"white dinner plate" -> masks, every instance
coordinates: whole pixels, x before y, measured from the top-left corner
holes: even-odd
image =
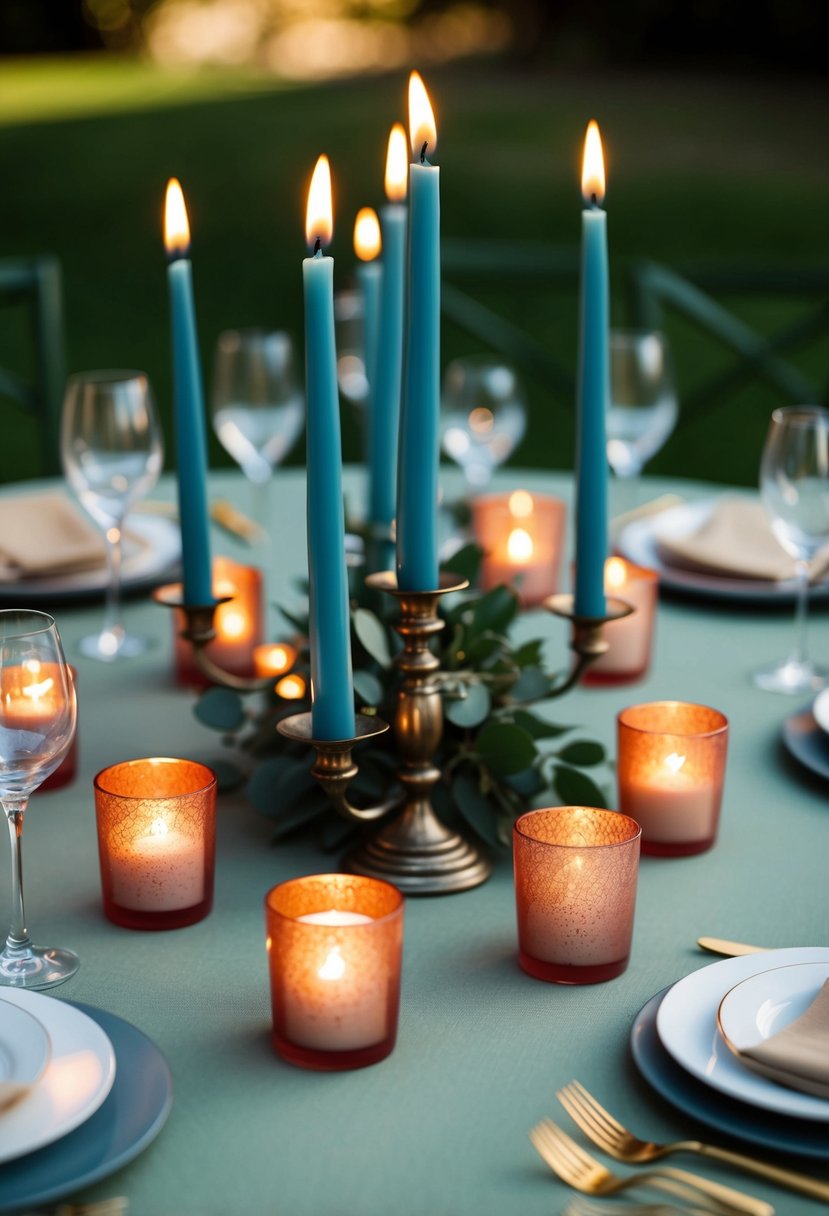
[[[131,546],[127,537],[124,543],[124,557],[122,569],[122,586],[125,591],[137,590],[169,580],[176,570],[181,557],[181,541],[180,528],[176,522],[162,517],[136,512],[128,517],[126,529],[137,537],[140,543]],[[30,578],[6,582],[0,581],[0,601],[30,601],[47,598],[52,601],[77,599],[104,592],[108,583],[108,574],[105,565],[95,569],[38,578]]]
[[[781,1031],[804,1014],[817,997],[829,976],[829,961],[791,965],[764,971],[742,981],[726,993],[719,1007],[718,1020],[720,1030],[727,1044],[733,1051],[740,1052],[757,1046]]]
[[[768,951],[722,960],[704,967],[674,984],[661,1003],[657,1016],[657,1031],[664,1048],[687,1071],[708,1086],[750,1105],[780,1114],[814,1121],[829,1122],[829,1101],[782,1087],[743,1067],[728,1048],[719,1032],[717,1014],[722,997],[742,980],[777,967],[803,963],[829,962],[829,947],[804,947]]]
[[[622,529],[615,540],[615,548],[620,555],[633,563],[656,570],[659,574],[660,586],[702,596],[759,603],[763,602],[776,603],[794,600],[799,587],[795,579],[780,581],[727,577],[701,571],[689,570],[667,563],[662,557],[659,545],[660,539],[683,539],[693,534],[705,523],[720,500],[719,496],[682,504],[631,522]],[[810,594],[813,599],[829,599],[829,579],[812,586]]]
[[[35,1084],[43,1072],[50,1058],[51,1046],[49,1036],[42,1024],[31,1013],[0,997],[0,1109],[14,1097],[16,1091],[21,1091]]]
[[[829,734],[829,687],[828,687],[818,694],[812,706],[812,712],[817,724],[823,732]]]
[[[99,1025],[84,1013],[61,1000],[31,991],[4,989],[3,1000],[29,1013],[40,1022],[51,1042],[51,1057],[40,1079],[32,1091],[0,1116],[0,1163],[8,1162],[54,1141],[70,1132],[90,1117],[106,1099],[115,1079],[115,1055],[109,1039]]]

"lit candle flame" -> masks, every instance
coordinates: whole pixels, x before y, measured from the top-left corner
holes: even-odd
[[[244,615],[240,611],[226,610],[222,615],[219,631],[226,639],[236,639],[244,636],[246,629],[246,620]]]
[[[168,183],[166,192],[164,226],[166,252],[169,258],[183,258],[188,255],[190,246],[190,228],[182,188],[177,178],[171,178]]]
[[[278,695],[284,699],[291,700],[296,700],[301,699],[305,696],[306,688],[305,680],[301,676],[294,674],[285,676],[279,680],[275,686],[275,690]]]
[[[686,757],[674,752],[665,757],[664,763],[667,769],[673,774],[677,774],[685,763]]]
[[[588,126],[585,138],[582,174],[582,192],[585,202],[589,204],[595,202],[598,206],[603,202],[605,193],[605,175],[603,151],[599,128],[595,120],[591,120]]]
[[[614,590],[618,590],[625,586],[627,579],[627,573],[625,564],[623,560],[617,557],[613,557],[607,560],[605,567],[605,583],[607,588]]]
[[[34,702],[38,702],[43,697],[54,687],[54,679],[50,677],[40,682],[22,687],[21,691],[24,697],[28,697]]]
[[[365,207],[359,210],[355,219],[354,232],[354,249],[357,257],[364,261],[370,261],[376,258],[381,250],[381,235],[379,221],[376,213],[373,208]]]
[[[510,560],[517,564],[525,564],[532,559],[534,548],[533,540],[529,533],[523,528],[515,528],[510,533],[507,544],[507,550]]]
[[[389,136],[387,152],[385,175],[385,190],[388,201],[397,202],[405,200],[407,192],[408,174],[408,149],[405,129],[401,123],[396,123],[392,128]]]
[[[534,511],[532,496],[526,490],[516,490],[510,496],[508,502],[508,507],[510,514],[513,518],[527,518],[533,515]]]
[[[318,159],[314,170],[309,188],[306,215],[306,239],[309,246],[314,248],[316,241],[323,247],[330,242],[333,232],[333,213],[332,190],[330,164],[327,156],[321,155]]]
[[[412,71],[409,81],[409,128],[412,153],[418,161],[425,159],[426,152],[433,151],[436,146],[437,136],[434,115],[430,101],[421,77],[417,72]]]
[[[318,970],[318,975],[321,979],[332,981],[341,979],[345,972],[346,968],[345,960],[341,956],[339,947],[334,946],[329,952],[322,966]]]
[[[149,831],[151,836],[159,838],[165,837],[169,832],[169,827],[166,821],[162,818],[156,818],[152,823]]]

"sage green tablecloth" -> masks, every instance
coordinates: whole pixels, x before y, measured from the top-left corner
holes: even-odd
[[[656,1138],[709,1134],[661,1102],[639,1078],[629,1058],[628,1035],[634,1014],[653,993],[709,960],[694,947],[698,934],[711,934],[774,946],[826,944],[829,912],[826,878],[829,789],[784,757],[778,741],[782,719],[795,708],[788,699],[754,691],[748,673],[764,661],[782,656],[793,638],[790,614],[676,600],[661,604],[653,670],[641,687],[578,691],[561,702],[560,715],[613,748],[615,712],[628,703],[667,696],[713,704],[729,715],[731,738],[721,835],[714,852],[683,860],[642,859],[632,963],[624,976],[606,985],[567,989],[534,981],[517,969],[510,858],[504,856],[490,882],[469,894],[409,901],[406,914],[403,996],[398,1046],[387,1062],[362,1071],[325,1076],[285,1066],[271,1054],[262,898],[268,887],[288,876],[329,869],[332,861],[297,844],[271,847],[269,824],[237,797],[220,800],[216,901],[212,915],[200,925],[169,933],[134,933],[108,924],[101,912],[91,780],[98,768],[129,757],[171,753],[210,761],[218,738],[194,721],[191,695],[171,685],[171,624],[166,611],[140,599],[126,605],[127,625],[154,635],[156,647],[142,660],[109,666],[79,659],[81,775],[70,789],[34,798],[25,832],[27,910],[36,941],[76,948],[83,966],[55,996],[97,1004],[133,1022],[153,1038],[170,1060],[175,1086],[174,1111],[159,1138],[139,1159],[83,1196],[128,1195],[131,1216],[222,1216],[233,1213],[303,1216],[548,1216],[562,1208],[569,1192],[542,1166],[526,1135],[545,1113],[567,1122],[554,1097],[557,1086],[576,1076],[641,1133]],[[273,497],[274,597],[300,602],[289,581],[305,569],[304,477],[293,470],[276,473]],[[798,1216],[818,1206],[705,1163],[700,1168],[778,1202],[778,1211]],[[65,607],[57,613],[67,651],[100,617],[99,607]],[[562,625],[539,613],[523,622],[529,633],[549,637],[552,664],[566,664]],[[501,483],[569,493],[563,477],[502,475]],[[226,474],[213,477],[212,492],[249,506],[242,478]],[[648,497],[672,488],[694,497],[712,488],[653,481],[642,490]],[[829,661],[826,615],[815,617],[812,634],[815,652]],[[251,553],[216,533],[214,552]],[[0,884],[8,895],[6,844],[0,857]],[[359,499],[359,474],[347,480],[352,503]],[[451,494],[460,488],[448,473],[443,478]]]

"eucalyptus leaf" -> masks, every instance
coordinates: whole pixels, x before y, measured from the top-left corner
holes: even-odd
[[[300,758],[279,755],[262,762],[249,779],[246,790],[247,797],[259,812],[273,818],[281,818],[289,813],[297,800],[308,797],[316,788],[314,780],[310,774],[307,755]]]
[[[582,767],[588,767],[600,764],[606,759],[606,749],[598,742],[587,740],[577,740],[568,744],[557,753],[557,757],[566,764]]]
[[[519,601],[514,592],[504,585],[493,588],[474,602],[472,615],[473,627],[477,634],[488,630],[504,635],[517,614]]]
[[[240,728],[245,720],[244,702],[240,694],[228,689],[213,687],[204,692],[196,703],[194,709],[195,717],[205,725],[214,730],[225,732],[234,731]]]
[[[245,781],[246,775],[242,769],[231,761],[223,758],[210,758],[207,763],[216,775],[217,781],[217,788],[219,793],[229,793],[239,788]]]
[[[504,777],[504,783],[518,794],[525,798],[531,798],[543,788],[544,783],[541,775],[536,767],[530,767],[520,772]]]
[[[467,729],[475,727],[481,723],[488,717],[491,707],[491,695],[485,684],[475,683],[467,686],[467,694],[465,698],[460,700],[444,700],[444,716],[455,725]]]
[[[530,734],[517,725],[491,719],[478,734],[475,741],[475,748],[482,760],[497,774],[503,776],[517,773],[531,766],[537,755],[537,749]]]
[[[556,765],[553,774],[553,785],[563,805],[607,808],[607,799],[604,793],[592,779],[578,769],[563,765]]]
[[[493,847],[497,847],[499,842],[497,833],[495,808],[481,791],[477,783],[468,772],[462,772],[454,780],[451,787],[454,803],[466,822],[484,841]]]
[[[283,605],[277,605],[278,610],[283,618],[303,637],[307,637],[309,630],[309,619],[307,611],[304,615],[298,615],[289,611]]]
[[[475,542],[470,542],[456,551],[446,563],[442,563],[441,568],[461,578],[466,578],[470,583],[474,583],[478,575],[484,551]]]
[[[537,639],[523,644],[513,651],[511,658],[517,667],[540,667],[542,663],[543,640]]]
[[[363,705],[377,707],[383,698],[383,688],[379,679],[371,672],[362,669],[353,671],[353,685],[359,699]]]
[[[487,631],[476,638],[468,645],[464,653],[464,660],[468,666],[474,667],[485,662],[502,651],[504,644],[503,636]]]
[[[513,721],[524,729],[534,739],[551,739],[556,738],[572,729],[568,726],[564,726],[549,722],[524,709],[516,709],[510,713]]]
[[[525,702],[536,701],[549,693],[550,685],[550,678],[541,668],[529,666],[523,669],[518,679],[510,689],[510,698],[516,702]]]
[[[372,612],[365,608],[357,608],[352,615],[352,622],[355,634],[368,654],[383,667],[388,667],[391,662],[391,656],[387,632],[379,618]]]

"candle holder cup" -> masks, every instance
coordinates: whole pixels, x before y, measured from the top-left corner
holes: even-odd
[[[273,676],[245,676],[226,670],[213,659],[208,651],[210,645],[216,638],[215,616],[219,607],[232,601],[233,595],[218,595],[209,604],[186,604],[183,597],[183,585],[179,583],[161,586],[152,593],[155,602],[176,612],[182,625],[179,636],[191,646],[193,659],[198,670],[208,683],[214,683],[241,693],[265,691],[273,685]]]
[[[262,637],[264,612],[262,571],[256,567],[245,565],[223,556],[216,556],[212,566],[214,592],[217,602],[212,624],[215,631],[215,638],[205,645],[205,653],[215,667],[232,676],[247,678],[257,675],[254,652]],[[186,637],[188,622],[183,608],[173,613],[175,682],[182,686],[208,687],[212,680],[198,665],[196,652]]]
[[[154,758],[118,763],[99,772],[94,783],[99,854],[105,916],[114,923],[126,928],[155,930],[179,928],[200,921],[210,912],[214,896],[216,775],[204,765],[184,759]]]
[[[330,874],[291,879],[271,889],[264,899],[273,1019],[273,1046],[279,1057],[296,1066],[325,1071],[352,1069],[374,1064],[391,1054],[396,1040],[399,1003],[404,905],[402,894],[388,883],[361,876]]]
[[[605,614],[601,616],[586,616],[575,611],[575,597],[568,593],[559,593],[545,600],[543,606],[554,615],[572,622],[570,646],[575,656],[575,661],[569,673],[546,695],[556,697],[564,694],[578,683],[591,665],[607,653],[610,644],[606,636],[605,627],[612,622],[623,620],[634,612],[635,608],[624,600],[614,597],[607,597],[605,601]]]
[[[532,811],[520,817],[514,825],[514,864],[520,967],[534,978],[561,984],[589,984],[613,979],[625,970],[629,959],[635,904],[641,829],[629,816],[596,808],[569,806]]]

